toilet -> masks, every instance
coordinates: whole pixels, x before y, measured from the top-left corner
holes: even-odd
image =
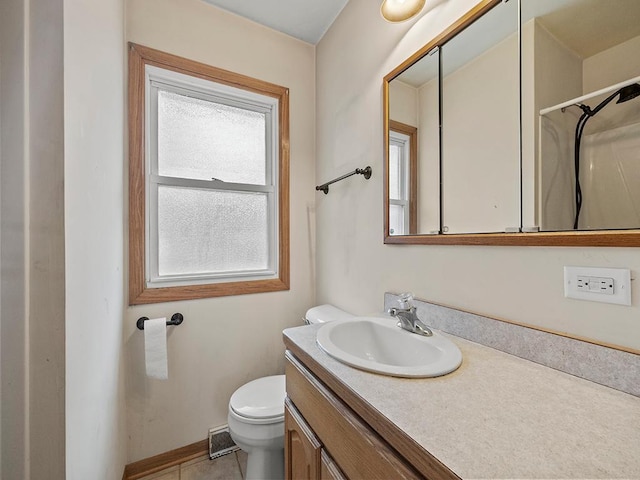
[[[246,480],[280,480],[284,478],[284,400],[286,395],[284,374],[256,379],[238,388],[230,398],[228,412],[228,424],[231,437],[238,446],[248,454]],[[304,321],[307,325],[351,318],[350,314],[330,305],[321,305],[307,310]]]

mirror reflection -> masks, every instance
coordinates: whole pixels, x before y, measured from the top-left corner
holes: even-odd
[[[388,83],[389,147],[389,233],[393,235],[629,229],[640,228],[640,54],[640,0],[513,0],[501,2],[426,55]]]
[[[520,203],[519,86],[518,1],[511,1],[499,4],[448,42],[441,48],[442,62],[442,153],[443,233],[486,233],[518,230],[520,226]]]
[[[636,0],[522,0],[522,22],[523,168],[527,169],[524,187],[529,190],[526,196],[530,203],[523,213],[525,225],[545,231],[626,229],[640,228],[640,97],[640,3]]]
[[[391,235],[399,235],[423,233],[439,233],[440,229],[440,117],[439,104],[440,100],[439,85],[439,50],[435,49],[389,83],[389,231]]]

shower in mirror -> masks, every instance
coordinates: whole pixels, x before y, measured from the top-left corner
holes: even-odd
[[[580,153],[581,141],[585,126],[589,119],[593,117],[597,114],[613,100],[619,95],[619,98],[616,104],[624,103],[637,97],[640,95],[640,84],[636,83],[620,88],[604,100],[593,109],[585,104],[579,103],[574,105],[581,109],[583,113],[577,123],[575,132],[574,145],[575,203],[575,215],[573,229],[577,230],[579,226],[579,221],[582,203],[582,192],[580,182]]]
[[[640,65],[637,54],[640,44],[640,3],[636,0],[521,0],[522,16],[524,159],[524,167],[531,166],[524,181],[536,198],[525,211],[524,225],[532,224],[542,231],[574,231],[628,229],[640,229],[640,100],[632,100],[640,95]],[[527,73],[533,65],[535,74],[528,78]],[[538,135],[529,135],[535,128]],[[525,195],[525,200],[535,197]]]

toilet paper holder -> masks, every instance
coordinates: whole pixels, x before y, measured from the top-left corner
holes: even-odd
[[[176,313],[172,315],[171,319],[166,321],[167,326],[171,325],[175,326],[179,325],[183,322],[184,318],[181,313]],[[150,319],[147,317],[141,317],[137,320],[136,325],[139,330],[144,330],[144,322]]]

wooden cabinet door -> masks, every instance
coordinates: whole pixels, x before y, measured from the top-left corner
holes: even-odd
[[[285,401],[285,480],[320,480],[321,448],[321,444],[303,418],[293,405],[288,398]]]
[[[340,469],[334,461],[324,449],[322,449],[321,454],[320,480],[347,480],[347,478]]]
[[[302,364],[291,355],[287,355],[287,361],[285,365],[287,394],[308,427],[319,440],[347,478],[373,480],[416,480],[425,478],[416,469],[401,456],[375,431],[360,417],[330,390]]]

